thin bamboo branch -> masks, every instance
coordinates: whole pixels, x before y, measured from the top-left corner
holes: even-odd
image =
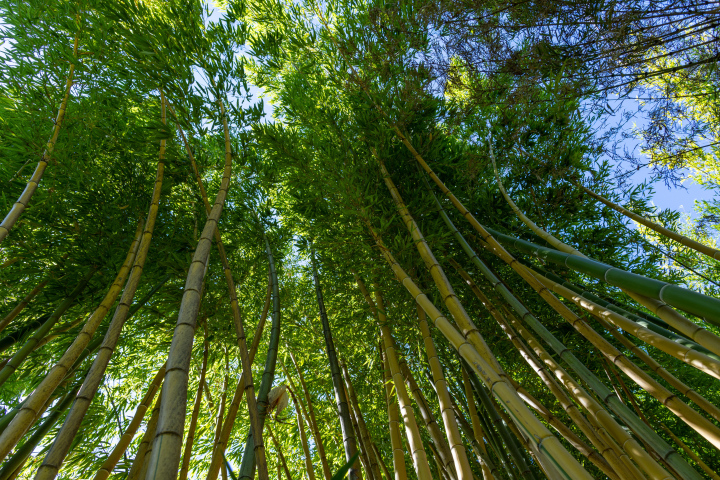
[[[50,279],[50,276],[48,276],[44,279],[23,298],[20,303],[1,320],[0,321],[0,333],[11,323],[13,319],[17,317],[39,292],[46,286]]]

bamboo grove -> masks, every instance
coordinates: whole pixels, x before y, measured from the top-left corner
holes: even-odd
[[[369,480],[436,479],[720,479],[720,255],[714,204],[706,204],[697,228],[652,205],[653,181],[677,182],[684,174],[717,176],[718,4],[677,1],[474,1],[244,0],[210,3],[194,0],[1,0],[0,152],[0,479],[365,479]],[[635,128],[611,104],[635,98],[649,119]],[[642,154],[618,151],[629,137],[641,143]]]

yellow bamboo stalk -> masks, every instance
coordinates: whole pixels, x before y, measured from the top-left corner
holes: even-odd
[[[371,466],[370,453],[368,447],[365,443],[361,435],[356,413],[349,399],[349,394],[346,384],[343,379],[342,387],[348,402],[348,413],[357,445],[358,456],[366,477],[369,480],[376,480]]]
[[[379,288],[376,284],[375,293],[375,300],[377,304],[377,310],[384,350],[391,373],[404,423],[410,451],[417,476],[421,480],[430,480],[432,477],[420,434],[416,421],[410,398],[406,389],[404,379],[399,366],[394,344],[385,313],[385,309]]]
[[[214,447],[211,459],[211,463],[208,473],[207,480],[216,480],[219,471],[222,465],[224,460],[223,456],[229,440],[235,421],[238,412],[239,406],[246,389],[246,378],[243,371],[239,380],[231,403],[228,409],[228,413],[223,425],[222,431],[217,443]],[[249,353],[249,363],[252,365],[260,342],[268,314],[272,288],[272,283],[269,278],[266,297],[262,313],[254,334]]]
[[[393,390],[392,375],[387,356],[384,351],[383,344],[381,339],[379,351],[382,357],[384,369],[384,380],[385,392],[388,414],[388,421],[392,450],[395,480],[407,480],[404,449],[399,424],[399,416],[398,405],[393,398]]]
[[[318,426],[314,409],[313,403],[306,385],[302,371],[292,351],[288,348],[289,353],[292,361],[298,374],[298,378],[300,382],[307,407],[308,413],[306,416],[310,424],[318,454],[320,458],[325,480],[331,480],[332,476],[329,467],[322,438]]]
[[[434,256],[421,231],[405,205],[384,164],[380,159],[375,149],[371,149],[380,168],[383,178],[401,217],[412,237],[416,246],[428,269],[449,311],[459,327],[462,334],[491,367],[503,377],[505,373],[490,350],[479,331],[472,321],[457,297],[442,268]]]
[[[113,353],[129,311],[140,280],[152,237],[158,210],[163,178],[166,147],[166,140],[162,139],[160,143],[158,164],[151,202],[141,239],[126,285],[103,342],[83,385],[51,447],[36,474],[36,480],[50,480],[55,478],[68,451],[101,381],[103,375]],[[49,380],[50,375],[55,379],[64,373],[73,362],[65,363],[61,360],[43,381],[54,382],[58,380]],[[162,89],[160,93],[161,120],[164,124],[166,120],[165,109],[166,103]],[[89,341],[92,334],[81,335],[77,338],[78,346]],[[105,308],[102,304],[98,309],[103,317],[113,302],[109,302]],[[0,438],[0,455],[4,450],[4,444]],[[97,317],[95,330],[102,319]],[[79,351],[73,350],[79,356],[84,346]],[[42,383],[35,392],[41,391]],[[74,341],[70,349],[77,345]],[[69,350],[64,356],[69,356]]]
[[[380,480],[380,469],[378,460],[375,456],[375,452],[372,448],[373,442],[359,406],[359,402],[352,384],[348,369],[344,361],[343,359],[339,363],[343,374],[350,404],[350,410],[354,415],[359,428],[358,436],[361,440],[365,449],[370,465],[370,471],[375,479]]]
[[[158,371],[150,384],[147,392],[137,408],[133,418],[113,450],[95,475],[94,480],[106,480],[112,472],[117,463],[126,451],[137,431],[161,384],[165,370],[165,364]]]
[[[720,480],[720,476],[714,471],[699,457],[692,450],[665,425],[661,421],[660,426],[673,440],[696,464],[700,466],[711,479],[716,480]]]
[[[637,294],[628,290],[623,290],[627,295],[640,304],[645,307],[677,331],[716,354],[720,356],[720,337],[693,322],[662,301]]]
[[[720,380],[720,361],[712,358],[703,353],[673,341],[640,325],[620,314],[607,309],[579,295],[554,281],[549,279],[534,271],[530,270],[533,275],[540,280],[543,285],[590,313],[595,317],[600,317],[648,344],[715,378]]]
[[[672,230],[666,228],[621,206],[616,204],[578,183],[575,184],[583,189],[587,194],[609,207],[615,210],[629,218],[685,246],[695,250],[716,260],[720,260],[720,251],[684,236]]]
[[[490,156],[497,184],[500,191],[506,201],[519,219],[535,233],[541,238],[558,250],[571,254],[586,257],[583,254],[574,248],[562,242],[539,227],[522,212],[507,193],[503,185],[499,175],[492,146],[490,144]]]
[[[385,480],[391,480],[392,476],[389,471],[387,466],[384,461],[376,444],[372,442],[372,446],[375,455],[378,460],[380,466],[382,470]]]
[[[432,376],[439,403],[447,438],[452,454],[458,477],[463,480],[468,479],[472,479],[472,472],[462,440],[452,407],[446,380],[427,324],[425,313],[418,304],[417,308],[420,331],[422,335],[428,360],[431,367]]]
[[[525,434],[536,442],[537,448],[542,450],[556,466],[562,466],[563,475],[567,478],[578,479],[590,477],[581,465],[571,456],[554,435],[533,415],[529,411],[512,387],[506,383],[465,338],[440,312],[402,269],[374,230],[371,231],[381,251],[397,277],[415,300],[423,309],[436,326],[457,350],[483,381],[491,393],[496,396],[503,406],[511,415],[514,421],[525,430]]]
[[[204,387],[207,370],[207,366],[209,350],[207,323],[207,319],[203,322],[204,334],[204,341],[203,356],[199,380],[189,427],[183,455],[181,467],[178,478],[180,480],[185,480],[187,479],[196,429],[202,400],[202,394]]]
[[[32,197],[37,189],[46,168],[52,156],[65,115],[71,88],[73,84],[73,78],[75,70],[75,62],[71,62],[69,68],[66,83],[64,96],[61,102],[54,125],[53,132],[35,169],[23,192],[0,224],[0,244],[6,238],[20,216],[27,207]],[[73,56],[77,58],[79,39],[79,32],[75,34],[73,49]]]
[[[271,439],[274,444],[280,460],[279,464],[282,464],[283,469],[285,473],[287,480],[292,480],[292,478],[286,462],[285,456],[283,455],[281,446],[273,432],[273,431],[269,423],[266,423],[265,426],[267,429]]]
[[[16,318],[39,292],[46,286],[50,279],[49,275],[43,280],[25,296],[21,302],[10,312],[0,321],[0,333]]]
[[[309,480],[315,480],[315,476],[311,453],[308,445],[303,418],[302,409],[298,399],[295,394],[293,386],[290,386],[289,390],[295,406],[298,425],[298,430],[300,434],[301,445],[303,450],[305,462],[305,466],[308,477]],[[286,374],[287,379],[291,378]],[[284,370],[284,363],[283,368]]]
[[[227,394],[229,383],[229,358],[226,350],[225,355],[225,373],[220,401],[217,416],[215,433],[213,443],[213,450],[217,444],[218,445],[220,436],[222,431],[227,399]],[[221,467],[221,472],[225,470],[225,469]]]

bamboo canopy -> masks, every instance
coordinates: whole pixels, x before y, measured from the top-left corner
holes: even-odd
[[[538,480],[542,479],[679,480],[717,479],[720,468],[720,216],[714,190],[720,182],[717,31],[720,15],[714,5],[680,0],[489,3],[418,0],[414,2],[234,0],[219,3],[201,0],[0,0],[4,44],[0,51],[0,281],[0,479],[184,480],[189,479]],[[683,194],[697,198],[692,215],[682,211]]]

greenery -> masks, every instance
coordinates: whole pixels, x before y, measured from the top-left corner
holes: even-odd
[[[718,201],[700,202],[693,218],[651,204],[656,184],[676,186],[689,177],[713,192],[719,180],[718,6],[682,0],[622,1],[586,0],[503,3],[484,1],[231,0],[208,4],[198,0],[0,0],[0,211],[0,479],[324,478],[513,479],[523,478],[717,479],[720,468],[720,266]]]

